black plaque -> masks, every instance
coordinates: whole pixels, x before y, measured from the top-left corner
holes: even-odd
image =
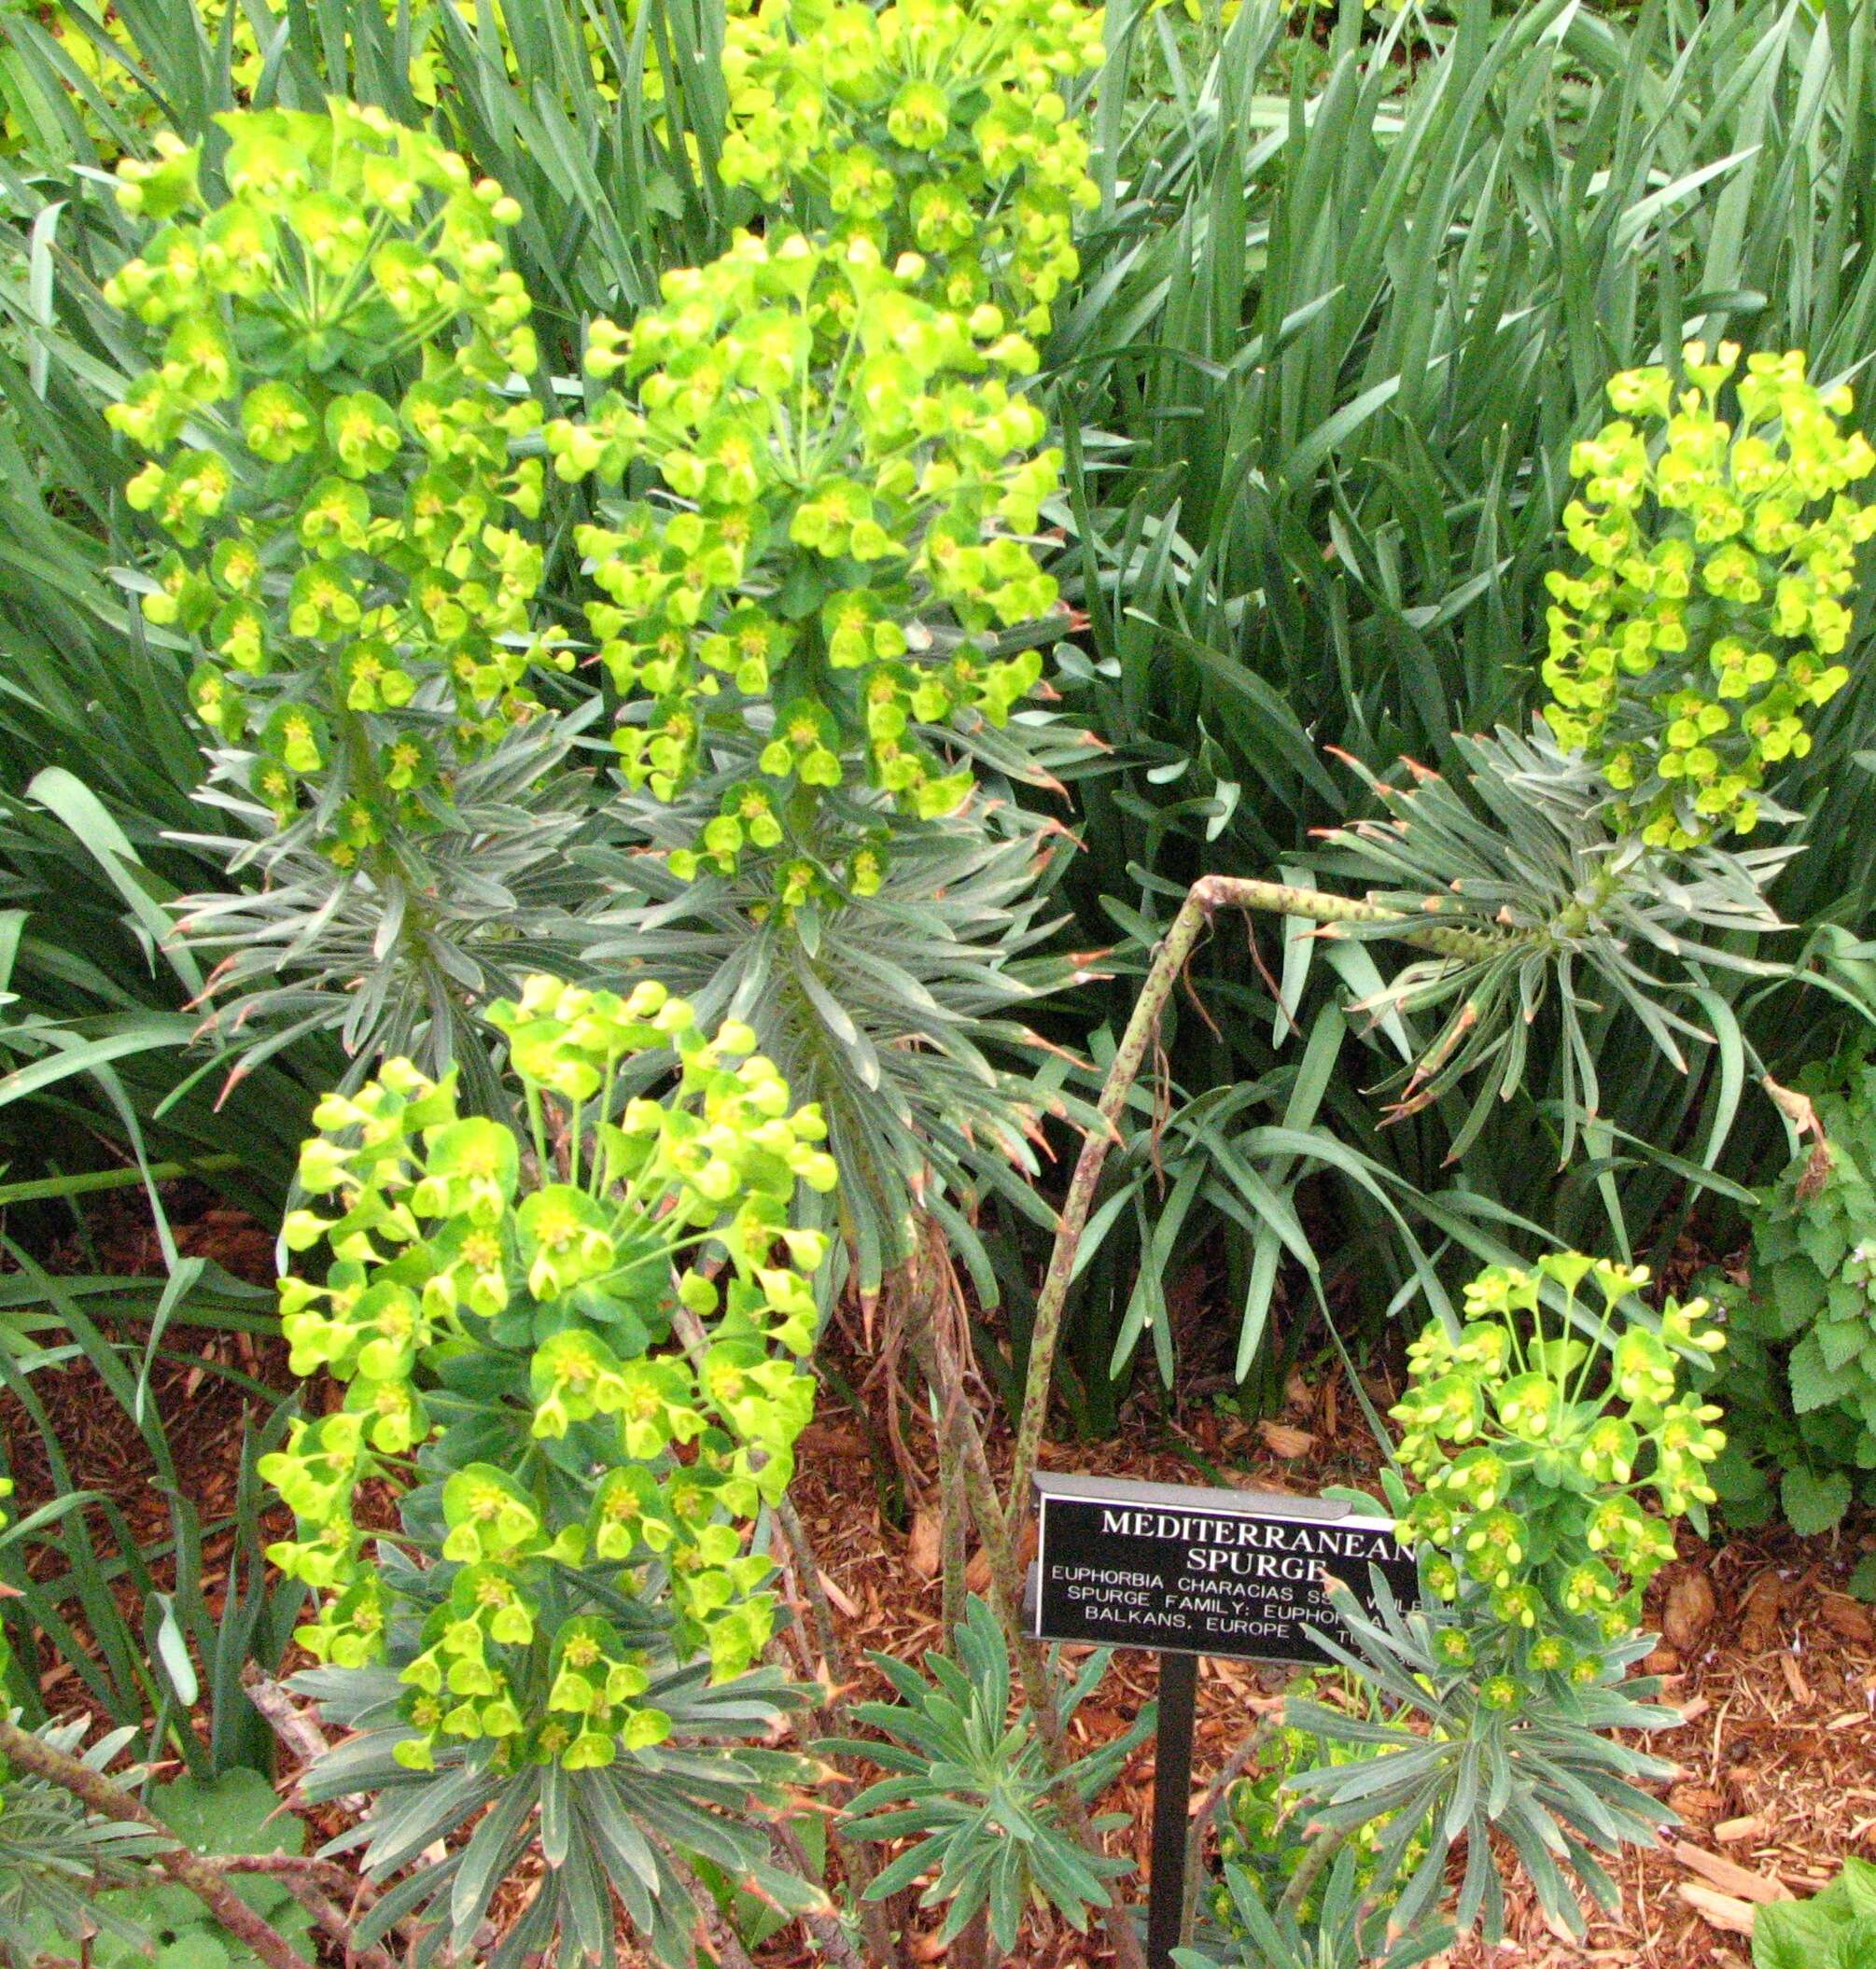
[[[1325,1658],[1305,1629],[1336,1632],[1342,1625],[1326,1594],[1329,1580],[1345,1581],[1365,1611],[1375,1612],[1370,1566],[1378,1567],[1397,1600],[1410,1606],[1419,1599],[1416,1562],[1396,1542],[1393,1518],[1357,1514],[1341,1502],[1271,1493],[1038,1474],[1039,1524],[1033,1632],[1042,1639],[1273,1661],[1321,1662]]]

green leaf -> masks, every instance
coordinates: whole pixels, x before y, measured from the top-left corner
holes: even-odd
[[[196,1928],[159,1949],[155,1959],[155,1969],[242,1969],[259,1960],[247,1949],[231,1952],[231,1947],[211,1932]]]
[[[1822,1894],[1804,1901],[1772,1903],[1759,1909],[1754,1922],[1753,1961],[1756,1969],[1824,1969],[1836,1962],[1837,1943],[1845,1927],[1843,1919]]]
[[[1800,1416],[1835,1404],[1856,1392],[1862,1377],[1855,1367],[1831,1368],[1825,1357],[1819,1335],[1813,1328],[1793,1350],[1788,1366],[1789,1384],[1795,1412]]]
[[[157,1651],[177,1698],[187,1708],[192,1708],[199,1697],[199,1682],[173,1606],[168,1596],[158,1596],[161,1613],[157,1635]]]
[[[1876,1920],[1862,1920],[1851,1930],[1839,1939],[1839,1958],[1843,1969],[1876,1969]]]
[[[1768,1295],[1776,1317],[1767,1327],[1777,1337],[1787,1337],[1803,1332],[1817,1317],[1825,1302],[1826,1281],[1814,1265],[1796,1256],[1761,1269],[1763,1293],[1754,1296],[1760,1305]]]
[[[1829,1529],[1841,1521],[1851,1501],[1852,1486],[1849,1474],[1840,1471],[1820,1473],[1803,1465],[1785,1471],[1781,1482],[1780,1494],[1783,1514],[1794,1531],[1802,1536],[1813,1536]]]
[[[1854,1857],[1846,1857],[1833,1889],[1842,1893],[1854,1917],[1862,1921],[1876,1921],[1876,1864]]]

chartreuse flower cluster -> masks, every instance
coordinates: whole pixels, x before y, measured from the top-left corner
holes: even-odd
[[[772,1631],[767,1559],[749,1549],[749,1520],[784,1492],[812,1390],[800,1363],[815,1338],[814,1273],[826,1239],[789,1222],[798,1183],[826,1192],[836,1179],[817,1110],[791,1110],[789,1088],[740,1024],[704,1036],[687,1002],[645,981],[623,998],[537,976],[490,1014],[508,1040],[532,1139],[459,1109],[452,1076],[436,1082],[396,1059],[355,1094],[328,1096],[301,1156],[301,1183],[324,1208],[295,1210],[284,1225],[289,1248],[330,1251],[323,1278],[284,1280],[281,1312],[296,1374],[326,1369],[347,1389],[337,1412],[293,1425],[289,1445],[260,1466],[297,1516],[297,1536],[269,1549],[284,1571],[324,1596],[301,1640],[318,1657],[347,1667],[390,1658],[406,1688],[400,1762],[428,1768],[439,1739],[492,1740],[500,1758],[595,1767],[665,1735],[669,1719],[647,1701],[649,1629],[682,1660],[706,1653],[720,1678],[746,1669]],[[357,1493],[374,1477],[401,1489],[403,1540],[422,1562],[415,1575],[368,1557]],[[677,1082],[667,1099],[614,1097],[628,1062],[672,1050]],[[413,1603],[394,1582],[415,1576],[430,1598]]]
[[[520,381],[537,367],[528,299],[500,240],[519,207],[429,136],[337,101],[321,113],[241,112],[217,118],[230,141],[220,172],[227,194],[204,208],[198,187],[203,151],[161,136],[154,160],[119,164],[119,202],[160,227],[105,293],[161,336],[161,357],[106,414],[148,458],[126,495],[175,541],[144,612],[193,636],[203,656],[189,687],[198,714],[226,744],[252,752],[248,784],[284,823],[304,810],[342,867],[395,828],[422,831],[446,814],[453,771],[539,709],[525,677],[537,661],[569,662],[531,626],[543,554],[521,526],[539,514],[543,465],[511,454],[541,420]]]
[[[1849,681],[1844,663],[1859,547],[1876,533],[1876,511],[1849,490],[1876,469],[1876,449],[1841,425],[1854,406],[1847,385],[1826,392],[1808,379],[1802,353],[1750,355],[1741,373],[1736,345],[1691,342],[1682,350],[1679,383],[1661,366],[1623,372],[1607,384],[1617,419],[1572,450],[1571,471],[1582,483],[1562,517],[1578,566],[1551,574],[1546,719],[1563,746],[1590,755],[1617,791],[1617,823],[1655,845],[1685,849],[1726,829],[1743,835],[1757,825],[1768,767],[1810,750],[1809,717]],[[1726,393],[1738,406],[1734,420],[1720,413]]]
[[[1072,236],[1074,214],[1098,202],[1086,141],[1063,91],[1103,59],[1102,10],[1077,0],[898,0],[878,8],[861,0],[769,0],[727,19],[723,59],[729,113],[720,168],[725,182],[748,186],[771,208],[806,189],[815,207],[797,216],[813,230],[869,240],[888,264],[907,253],[918,255],[919,283],[932,298],[962,314],[994,300],[1032,335],[1048,330],[1054,301],[1079,269]]]
[[[1059,454],[1039,450],[1045,417],[1014,384],[1036,367],[1035,348],[987,301],[964,314],[927,299],[916,255],[889,267],[863,236],[826,242],[790,232],[765,239],[744,233],[716,263],[665,274],[663,302],[625,330],[601,320],[591,328],[588,369],[632,387],[608,391],[585,420],[551,423],[545,440],[560,474],[617,481],[649,464],[663,490],[615,508],[578,536],[604,600],[587,607],[601,656],[616,686],[646,705],[616,733],[629,780],[669,801],[705,767],[740,760],[693,848],[672,857],[679,874],[735,867],[744,846],[777,849],[830,789],[871,786],[904,813],[930,819],[953,812],[973,789],[970,771],[951,769],[923,733],[961,715],[1001,725],[1041,674],[1035,649],[995,659],[990,640],[1049,611],[1057,593],[1027,540],[1058,479]]]
[[[1491,1267],[1467,1287],[1459,1333],[1435,1321],[1409,1348],[1410,1386],[1392,1415],[1404,1425],[1400,1462],[1424,1485],[1400,1523],[1401,1541],[1420,1550],[1424,1583],[1443,1599],[1482,1603],[1505,1638],[1513,1669],[1555,1672],[1592,1685],[1603,1671],[1599,1648],[1631,1636],[1640,1622],[1642,1587],[1674,1554],[1673,1521],[1715,1499],[1706,1469],[1724,1446],[1717,1408],[1680,1389],[1682,1365],[1717,1353],[1724,1340],[1705,1320],[1706,1301],[1668,1302],[1656,1331],[1644,1321],[1636,1294],[1648,1279],[1647,1270],[1562,1252],[1543,1257],[1531,1271]],[[1474,1640],[1463,1624],[1440,1630],[1454,1667],[1470,1662]],[[1516,1679],[1500,1675],[1482,1696],[1506,1708],[1519,1697]],[[1546,1325],[1546,1292],[1565,1303],[1554,1332]],[[1599,1305],[1584,1312],[1576,1296],[1588,1281]],[[1643,1508],[1651,1491],[1660,1515]]]

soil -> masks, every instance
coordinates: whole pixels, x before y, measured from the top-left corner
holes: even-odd
[[[1653,1746],[1681,1767],[1663,1794],[1683,1822],[1655,1852],[1628,1854],[1617,1865],[1620,1914],[1594,1921],[1582,1944],[1552,1930],[1529,1896],[1513,1890],[1508,1937],[1493,1950],[1467,1941],[1451,1953],[1448,1969],[1574,1969],[1589,1964],[1656,1969],[1746,1969],[1754,1904],[1821,1887],[1847,1854],[1876,1858],[1876,1624],[1845,1586],[1875,1531],[1802,1541],[1784,1531],[1707,1544],[1684,1534],[1680,1559],[1650,1589],[1650,1623],[1666,1635],[1650,1662],[1685,1723]],[[794,1500],[814,1546],[846,1652],[848,1695],[885,1694],[867,1650],[915,1659],[941,1639],[934,1524],[892,1466],[877,1376],[863,1412],[829,1391],[800,1446]],[[1374,1466],[1372,1438],[1340,1370],[1309,1380],[1293,1374],[1281,1415],[1257,1421],[1201,1403],[1176,1416],[1132,1407],[1112,1441],[1045,1446],[1043,1467],[1188,1483],[1221,1481],[1311,1494],[1329,1482],[1362,1482]],[[80,1363],[34,1376],[77,1485],[112,1497],[139,1535],[161,1536],[167,1510],[137,1429]],[[162,1365],[152,1387],[192,1494],[209,1515],[231,1499],[251,1397],[202,1366]],[[1287,1671],[1210,1659],[1200,1666],[1195,1781],[1200,1789],[1280,1694]],[[185,1193],[171,1200],[179,1243],[256,1281],[272,1276],[272,1243],[245,1220]],[[1122,1653],[1073,1726],[1091,1744],[1125,1731],[1155,1693],[1154,1657]],[[50,1254],[69,1270],[160,1270],[155,1242],[131,1203],[91,1226],[91,1249]],[[1115,1848],[1129,1852],[1144,1892],[1154,1759],[1150,1741],[1136,1751],[1102,1808],[1127,1816]],[[176,1331],[174,1342],[217,1356],[270,1387],[290,1386],[279,1342]],[[1063,1925],[1031,1919],[1019,1969],[1097,1969],[1106,1951]],[[0,1424],[23,1505],[47,1495],[51,1482],[35,1434],[12,1396],[0,1397]],[[799,1931],[787,1931],[760,1952],[763,1969],[793,1969],[819,1960]],[[914,1492],[932,1459],[917,1418],[900,1417]],[[66,1666],[50,1663],[42,1683],[53,1707],[72,1707],[81,1692]],[[864,1384],[868,1363],[856,1357],[840,1362],[848,1387]],[[992,1463],[1007,1465],[1008,1434],[992,1429]],[[1393,1391],[1378,1376],[1365,1390],[1382,1407]],[[921,1961],[942,1959],[934,1936],[914,1947]],[[329,1809],[319,1813],[318,1833],[341,1829]]]

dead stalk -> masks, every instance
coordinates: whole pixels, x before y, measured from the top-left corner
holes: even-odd
[[[1434,927],[1367,902],[1280,883],[1208,875],[1194,884],[1154,955],[1097,1104],[1097,1124],[1087,1131],[1073,1171],[1036,1307],[1007,1503],[1007,1523],[1013,1540],[1028,1521],[1029,1489],[1045,1424],[1063,1312],[1075,1263],[1109,1149],[1120,1139],[1119,1122],[1158,1026],[1168,998],[1212,915],[1221,908],[1237,908],[1305,918],[1323,924],[1398,925],[1395,939],[1453,958],[1475,955],[1492,941],[1475,932]]]

